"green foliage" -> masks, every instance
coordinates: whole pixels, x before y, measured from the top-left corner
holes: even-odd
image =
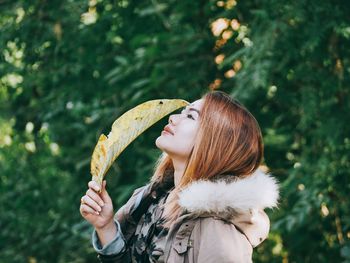
[[[89,166],[92,151],[99,135],[108,132],[113,121],[125,111],[146,100],[158,98],[182,98],[190,101],[199,98],[209,87],[224,90],[241,100],[256,117],[262,129],[265,145],[265,163],[281,183],[282,190],[279,210],[270,211],[272,226],[270,238],[257,248],[254,255],[256,262],[350,262],[350,218],[348,196],[350,188],[349,176],[350,128],[348,124],[349,100],[349,71],[350,5],[344,1],[182,1],[82,1],[0,0],[0,200],[1,216],[0,253],[3,262],[95,262],[96,256],[90,244],[91,227],[79,215],[79,203],[90,179]],[[160,153],[153,143],[168,120],[164,119],[141,136],[122,153],[107,175],[109,190],[116,207],[122,205],[134,188],[146,182],[151,175],[154,163]]]
[[[0,237],[2,262],[22,262],[27,261],[32,262],[30,258],[43,262],[51,262],[51,260],[59,262],[66,262],[73,259],[79,259],[71,262],[83,262],[81,255],[91,250],[87,241],[90,237],[88,225],[80,220],[76,212],[79,205],[79,192],[74,185],[72,178],[68,173],[57,169],[58,164],[55,158],[55,148],[48,145],[45,141],[46,134],[42,133],[35,138],[36,148],[41,150],[41,154],[27,153],[31,146],[22,142],[29,139],[29,135],[22,136],[14,135],[11,146],[3,148],[0,155],[1,171],[1,190],[0,201],[2,214],[1,219],[2,232]]]

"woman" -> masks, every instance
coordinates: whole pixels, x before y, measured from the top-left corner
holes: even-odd
[[[93,235],[93,245],[101,262],[196,262],[200,263],[219,262],[252,262],[252,250],[267,237],[269,230],[269,220],[263,209],[276,206],[278,195],[278,188],[275,180],[258,169],[263,157],[263,144],[260,128],[254,117],[237,101],[220,91],[214,91],[208,93],[185,108],[181,113],[171,115],[168,123],[156,141],[156,146],[163,152],[159,159],[153,176],[147,185],[135,190],[131,198],[114,216],[112,202],[106,190],[106,181],[103,182],[101,195],[97,193],[99,189],[96,183],[91,180],[88,184],[89,188],[86,194],[82,197],[80,211],[83,217],[95,227]]]

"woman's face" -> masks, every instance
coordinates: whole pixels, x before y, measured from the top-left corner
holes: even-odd
[[[169,124],[164,127],[165,131],[162,131],[161,135],[156,139],[156,146],[160,149],[168,154],[172,159],[174,158],[180,160],[187,160],[189,156],[194,145],[194,141],[199,127],[200,119],[200,114],[204,100],[200,99],[195,101],[183,109],[180,114],[176,114],[170,115],[169,120]]]

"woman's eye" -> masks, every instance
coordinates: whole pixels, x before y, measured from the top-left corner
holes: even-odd
[[[193,116],[191,114],[187,114],[187,117],[193,119],[194,120]]]

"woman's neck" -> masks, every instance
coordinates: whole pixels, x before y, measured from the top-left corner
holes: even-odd
[[[176,188],[178,186],[186,168],[186,163],[184,161],[176,160],[172,159],[174,170],[174,184]]]

